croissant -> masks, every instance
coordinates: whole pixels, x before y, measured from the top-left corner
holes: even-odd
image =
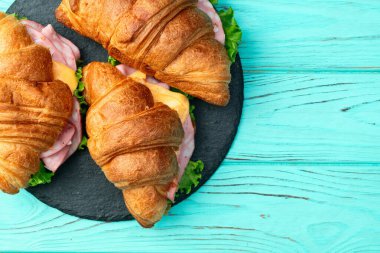
[[[154,103],[153,96],[148,88],[124,76],[115,68],[109,64],[93,62],[83,69],[83,80],[85,84],[85,96],[90,107],[87,114],[86,126],[89,137],[88,146],[91,156],[102,169],[106,176],[115,186],[123,191],[124,200],[127,207],[130,212],[143,227],[152,227],[163,216],[168,206],[166,194],[178,172],[178,164],[175,151],[178,150],[184,136],[182,125],[177,112],[162,103]]]
[[[102,44],[109,54],[121,62],[137,69],[189,94],[216,105],[226,105],[229,101],[229,90],[228,86],[231,80],[230,67],[230,61],[223,45],[216,40],[213,26],[209,17],[197,8],[197,0],[102,0],[98,1],[84,0],[63,0],[55,12],[58,21],[82,34]]]
[[[0,190],[7,193],[15,194],[22,188],[26,187],[31,175],[36,173],[39,169],[41,153],[47,151],[54,143],[66,124],[71,114],[73,108],[72,93],[66,84],[60,81],[52,81],[52,59],[48,49],[34,44],[23,25],[13,16],[0,13]]]

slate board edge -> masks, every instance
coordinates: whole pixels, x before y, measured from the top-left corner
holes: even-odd
[[[211,174],[202,175],[202,177],[198,186],[192,190],[190,194],[180,196],[175,204],[176,205],[187,199],[189,197],[205,184],[218,169],[223,162],[227,155],[233,143],[236,136],[241,119],[243,107],[244,97],[244,87],[243,88],[240,93],[241,94],[236,94],[237,96],[238,101],[240,101],[238,115],[237,122],[235,122],[236,127],[235,128],[233,132],[231,133],[230,138],[228,141],[228,145],[226,146],[226,150],[222,153],[226,153],[225,154],[223,158],[217,165],[217,169]],[[241,79],[241,83],[244,85],[244,78],[242,65],[241,60],[239,53],[238,52],[235,63],[231,66],[231,70],[234,67],[241,70],[239,77]]]

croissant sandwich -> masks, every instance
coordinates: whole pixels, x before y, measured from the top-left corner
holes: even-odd
[[[98,1],[88,0],[63,0],[56,11],[58,21],[82,34],[100,43],[109,53],[113,57],[122,63],[134,68],[186,93],[216,105],[224,105],[228,104],[230,96],[228,87],[231,80],[230,67],[231,61],[224,46],[225,36],[221,20],[208,0],[163,0],[159,1],[151,0],[102,0]]]
[[[189,101],[184,95],[168,90],[168,86],[138,71],[126,73],[126,66],[113,67],[111,64],[94,62],[85,67],[83,71],[83,79],[85,86],[85,96],[90,107],[87,114],[86,122],[87,132],[89,136],[88,145],[91,156],[102,169],[106,176],[115,186],[123,191],[124,201],[130,212],[143,227],[151,227],[161,218],[168,209],[168,199],[174,201],[174,196],[181,178],[194,150],[194,128],[189,113]]]
[[[76,67],[76,60],[79,56],[79,50],[70,42],[57,34],[50,25],[46,27],[29,20],[18,20],[15,15],[7,15],[0,12],[0,190],[14,195],[22,188],[27,187],[32,175],[38,173],[41,168],[41,160],[45,163],[45,167],[54,172],[71,155],[75,152],[82,138],[81,122],[78,102],[73,96],[73,91],[76,87],[78,82],[75,75]]]

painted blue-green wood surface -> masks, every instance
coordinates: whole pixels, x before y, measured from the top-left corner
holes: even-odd
[[[244,33],[244,41],[241,48],[246,81],[244,111],[237,139],[223,164],[209,182],[186,201],[175,207],[155,228],[148,230],[140,228],[135,221],[115,223],[108,223],[83,220],[64,214],[41,203],[25,191],[16,196],[0,195],[0,252],[18,251],[133,252],[380,252],[380,0],[223,0],[221,6],[232,5]],[[6,10],[12,0],[0,0],[0,10]]]

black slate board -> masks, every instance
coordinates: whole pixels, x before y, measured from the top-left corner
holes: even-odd
[[[121,192],[108,182],[100,169],[91,158],[87,150],[77,152],[61,167],[54,177],[51,184],[26,189],[40,200],[50,206],[72,215],[93,220],[116,221],[133,219],[125,207]],[[192,160],[201,160],[206,164],[200,184],[192,193],[202,186],[218,168],[229,150],[237,131],[242,111],[244,86],[242,66],[239,55],[236,62],[231,68],[233,78],[230,85],[231,95],[231,101],[227,107],[221,107],[213,106],[196,99],[191,102],[197,107],[195,113],[197,121],[196,147]],[[45,25],[52,24],[59,33],[70,40],[79,47],[85,64],[94,61],[107,61],[108,54],[99,44],[81,36],[57,22],[54,15],[55,9],[62,0],[16,0],[14,4],[9,8],[8,13],[16,13]],[[189,195],[182,195],[176,203],[177,204],[186,199]]]

